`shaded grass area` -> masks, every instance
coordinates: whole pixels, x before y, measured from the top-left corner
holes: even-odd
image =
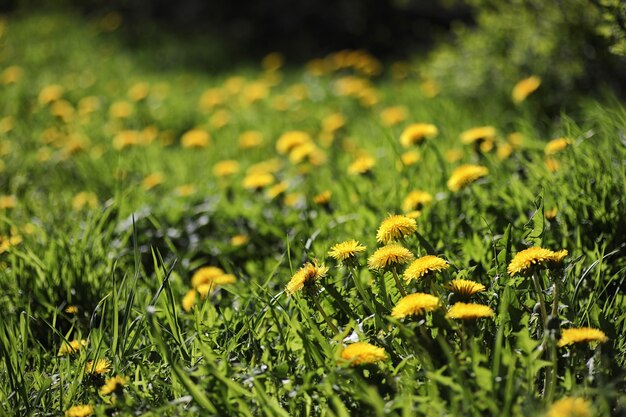
[[[179,44],[129,53],[114,35],[67,15],[32,15],[3,23],[0,101],[3,199],[0,298],[6,310],[1,326],[0,406],[3,414],[61,414],[77,404],[92,404],[98,413],[261,415],[531,415],[544,413],[553,401],[568,396],[585,398],[596,415],[618,415],[624,411],[624,267],[625,109],[610,97],[601,104],[581,97],[577,116],[547,120],[534,108],[544,91],[538,91],[519,107],[501,99],[509,92],[498,92],[467,104],[433,94],[411,70],[400,76],[385,65],[383,75],[368,75],[381,64],[369,55],[343,53],[301,69],[247,66],[220,74],[201,73],[177,61]],[[401,297],[392,274],[368,270],[365,259],[377,249],[376,230],[387,215],[414,211],[418,233],[402,243],[416,255],[437,254],[448,262],[451,268],[427,281],[403,283],[405,292],[439,292],[443,309],[401,321],[390,314]],[[552,303],[557,282],[561,291],[550,333],[544,328],[532,279],[508,275],[507,267],[517,252],[534,245],[570,252],[560,268],[540,272],[541,295]],[[473,300],[491,306],[495,317],[464,323],[445,318],[445,309],[455,301],[445,286],[454,278],[469,278],[487,287]],[[316,260],[331,268],[319,285],[318,306],[305,294],[285,295],[285,285],[303,263]],[[598,327],[610,338],[606,344],[562,347],[554,358],[546,351],[564,329],[582,326]],[[182,308],[196,271],[209,264],[237,277],[235,282],[192,293],[193,308]],[[386,349],[387,361],[350,367],[340,357],[344,345],[360,340]],[[368,248],[351,269],[326,256],[332,244],[356,238]],[[488,167],[488,175],[455,193],[447,185],[453,170],[465,162]],[[397,138],[413,122],[433,123],[439,135],[406,149]],[[496,127],[491,149],[461,144],[458,136],[469,128],[485,125]],[[307,148],[282,152],[277,137],[294,130],[305,132]],[[406,196],[417,189],[430,193],[433,202],[406,210]],[[116,395],[104,394],[99,390],[112,374],[129,378]],[[570,140],[562,151],[546,155],[546,140],[563,136]],[[87,342],[73,354],[59,355],[60,348],[73,340]],[[106,373],[90,372],[89,360],[109,359]],[[245,145],[241,135],[253,130],[261,140],[259,145]],[[197,136],[193,147],[183,137],[192,129],[209,134]],[[229,176],[216,163],[234,160]],[[546,388],[549,372],[557,375],[551,392]],[[329,116],[338,114],[344,119],[330,128]],[[267,174],[271,184],[249,186]],[[11,79],[11,66],[18,66],[22,74]]]

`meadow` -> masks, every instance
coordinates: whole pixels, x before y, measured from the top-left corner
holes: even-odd
[[[70,14],[33,14],[0,19],[0,306],[0,414],[63,416],[113,415],[330,416],[617,416],[626,414],[626,316],[625,279],[626,107],[610,92],[592,98],[581,95],[558,112],[543,112],[540,97],[553,94],[537,73],[510,83],[509,88],[461,101],[442,93],[437,82],[419,73],[412,62],[383,62],[363,51],[340,51],[300,64],[271,51],[259,62],[224,64],[209,72],[187,62],[180,44],[164,40],[157,45],[127,45],[119,33],[122,18],[114,13],[90,21]]]

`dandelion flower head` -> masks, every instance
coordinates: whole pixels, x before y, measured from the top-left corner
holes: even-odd
[[[547,413],[547,417],[589,417],[591,414],[591,405],[589,401],[583,398],[577,397],[564,397],[551,405]]]
[[[366,247],[358,242],[357,240],[350,240],[343,242],[339,243],[333,246],[328,253],[328,255],[338,261],[345,261],[349,259],[354,258],[361,252],[365,251]]]
[[[463,279],[454,279],[447,285],[448,289],[455,294],[464,297],[468,297],[477,293],[485,291],[485,287],[484,285],[474,281]]]
[[[439,132],[437,127],[435,125],[426,123],[416,123],[412,124],[405,128],[400,137],[400,142],[403,147],[407,148],[414,144],[418,144],[422,143],[425,139],[430,138],[437,136]]]
[[[453,172],[447,183],[449,190],[453,192],[457,192],[466,186],[482,177],[486,176],[489,172],[487,167],[476,165],[467,164],[457,167]]]
[[[351,365],[356,365],[374,363],[385,360],[387,356],[384,348],[380,348],[365,342],[357,342],[349,345],[344,348],[341,353],[341,358],[347,361],[350,361]]]
[[[405,264],[413,260],[414,256],[408,249],[396,243],[391,243],[378,249],[368,258],[368,268],[379,270]]]
[[[378,229],[376,237],[378,242],[384,243],[388,243],[411,235],[417,231],[417,225],[416,220],[403,215],[391,215],[383,221]]]
[[[544,153],[547,155],[553,155],[564,150],[571,144],[571,140],[567,138],[561,138],[553,139],[547,143],[544,149]]]
[[[60,348],[58,352],[58,356],[64,356],[75,353],[82,347],[87,346],[87,341],[83,339],[84,340],[78,340],[74,339],[68,343],[64,341]]]
[[[104,384],[100,389],[100,394],[104,396],[104,395],[108,395],[112,393],[119,393],[128,383],[128,378],[117,375],[107,379]]]
[[[438,297],[429,294],[421,293],[415,293],[406,296],[399,300],[395,307],[392,310],[391,316],[399,319],[411,316],[420,315],[426,312],[433,311],[441,307],[441,303]]]
[[[514,87],[512,91],[512,98],[515,103],[519,103],[523,101],[531,94],[538,89],[541,83],[541,78],[537,76],[530,76],[530,77],[520,80]]]
[[[568,253],[567,250],[562,250],[557,252],[539,247],[531,247],[517,253],[510,263],[507,270],[510,275],[522,274],[526,272],[535,265],[542,265],[551,262],[561,262]]]
[[[216,279],[220,277],[226,273],[220,268],[213,266],[207,266],[198,269],[193,275],[191,281],[191,285],[195,288],[201,285],[206,284],[211,284]]]
[[[65,417],[86,417],[92,415],[94,412],[94,406],[87,404],[85,405],[79,405],[73,406],[65,411]]]
[[[494,312],[489,306],[480,304],[458,302],[448,309],[446,316],[448,318],[466,320],[493,317]]]
[[[402,205],[402,208],[405,213],[415,210],[421,210],[425,206],[431,204],[433,200],[433,197],[430,193],[422,191],[411,191],[405,198]]]
[[[288,294],[292,295],[302,289],[306,285],[312,284],[326,276],[328,269],[326,266],[317,264],[317,262],[308,262],[295,273],[287,285],[286,290]]]
[[[105,358],[102,358],[95,361],[90,361],[87,363],[85,371],[90,374],[94,374],[101,375],[108,373],[111,369],[111,364],[109,360]]]
[[[433,255],[427,255],[417,259],[410,264],[403,274],[406,281],[417,280],[431,273],[444,271],[449,268],[449,264],[443,259]]]
[[[184,133],[181,139],[181,145],[185,148],[203,148],[207,147],[210,141],[209,133],[204,130],[200,129],[193,129]]]
[[[557,346],[561,347],[577,343],[590,343],[595,342],[604,343],[609,340],[605,333],[598,329],[586,327],[579,328],[572,328],[563,330]]]

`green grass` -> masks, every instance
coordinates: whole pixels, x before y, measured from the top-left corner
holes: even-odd
[[[160,47],[129,49],[122,32],[101,32],[98,23],[59,13],[7,17],[0,32],[0,72],[16,64],[24,73],[15,84],[0,84],[0,113],[0,129],[2,194],[15,197],[15,206],[0,211],[0,235],[22,237],[0,253],[0,301],[5,311],[0,322],[0,413],[4,415],[60,415],[76,404],[93,404],[98,415],[301,415],[305,416],[392,415],[462,416],[541,415],[554,401],[567,396],[583,397],[591,403],[592,416],[619,415],[624,411],[626,301],[624,297],[624,194],[626,190],[626,108],[611,96],[600,102],[580,97],[576,114],[547,117],[540,112],[541,88],[519,106],[490,97],[489,92],[470,103],[423,95],[415,70],[402,80],[393,80],[387,72],[370,80],[380,99],[371,108],[336,92],[337,79],[357,72],[350,68],[317,77],[302,68],[287,66],[265,99],[247,105],[241,93],[229,94],[216,109],[202,110],[197,104],[206,88],[223,88],[230,76],[244,77],[247,84],[268,78],[259,66],[235,65],[228,71],[212,73],[184,65],[182,44],[165,44],[167,61],[159,65]],[[418,233],[402,242],[417,256],[435,253],[452,265],[434,278],[445,308],[453,301],[444,290],[444,283],[459,276],[483,283],[487,289],[473,299],[494,309],[495,317],[463,324],[445,318],[442,310],[404,321],[390,317],[390,308],[401,298],[391,275],[369,271],[366,258],[377,248],[376,231],[387,214],[401,213],[404,197],[412,190],[425,190],[435,197],[417,219]],[[559,281],[560,299],[555,335],[545,337],[531,278],[509,277],[506,267],[517,252],[532,245],[570,252],[561,267],[540,274],[548,305],[553,301],[553,283]],[[283,290],[294,273],[306,262],[317,259],[331,268],[319,285],[319,303],[340,332],[336,336],[309,297],[300,293],[290,296]],[[476,153],[458,140],[462,130],[489,124],[497,128],[500,149],[513,131],[523,134],[523,143],[504,160],[496,152]],[[327,159],[324,164],[293,163],[275,150],[276,139],[289,129],[307,131]],[[219,286],[187,313],[181,304],[196,269],[210,264],[236,276],[237,283]],[[241,186],[248,166],[276,157],[281,166],[274,176],[288,184],[287,194],[272,198]],[[416,165],[401,164],[400,133],[411,122],[435,123],[440,134],[417,148],[421,158]],[[360,339],[385,349],[388,359],[376,364],[350,366],[338,360],[343,345]],[[562,329],[584,326],[600,328],[610,339],[602,345],[581,345],[550,351]],[[446,184],[454,168],[464,162],[487,166],[490,174],[457,193],[449,191]],[[326,257],[331,245],[354,238],[368,246],[353,271]],[[64,86],[62,97],[75,110],[67,121],[50,113],[53,106],[37,101],[41,90],[52,83]],[[112,141],[120,130],[145,130],[157,132],[152,143],[116,150]],[[570,137],[571,145],[554,156],[560,167],[552,174],[545,165],[544,147],[548,139]],[[331,146],[320,140],[322,119],[335,111],[344,115],[347,124],[336,132]],[[195,126],[211,132],[207,148],[189,149],[180,146],[180,137]],[[368,175],[349,175],[347,166],[363,151],[377,160]],[[122,395],[100,395],[98,388],[113,374],[129,377]],[[389,106],[406,106],[407,119],[391,127],[381,123],[380,112]],[[217,178],[211,170],[216,162],[236,158],[242,169],[230,178]],[[244,151],[238,145],[239,134],[249,129],[262,133],[262,146]],[[97,378],[84,372],[88,361],[107,357],[113,370]],[[131,103],[134,113],[124,120],[109,116],[109,105],[121,100]],[[148,98],[135,102],[127,98],[128,89],[139,82],[148,84]],[[75,339],[89,342],[73,355],[57,356],[60,346]],[[77,209],[72,200],[81,191],[95,194],[97,204]],[[79,116],[80,100],[93,95],[100,106],[88,116]],[[219,129],[209,121],[218,108],[228,111],[230,122]],[[145,176],[162,172],[164,182],[149,190],[142,185]],[[313,197],[326,190],[333,192],[328,207],[316,204]],[[557,370],[553,394],[543,386],[551,369]],[[423,282],[405,284],[406,292],[431,291]],[[177,187],[191,183],[196,192],[183,197]],[[292,86],[303,85],[310,94],[299,100]],[[449,162],[449,150],[462,150],[461,161]],[[286,110],[277,110],[275,103],[281,96],[290,102]],[[236,247],[230,240],[244,234],[249,242]],[[556,218],[547,220],[543,212],[557,207]],[[78,306],[77,314],[64,312],[68,305]],[[70,153],[74,137],[81,146]]]

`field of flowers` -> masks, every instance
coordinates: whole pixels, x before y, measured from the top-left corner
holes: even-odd
[[[613,96],[567,104],[572,113],[544,114],[538,102],[551,92],[538,75],[511,81],[509,90],[461,101],[445,96],[436,82],[419,74],[409,62],[382,62],[363,51],[340,51],[299,66],[272,52],[259,63],[208,72],[183,63],[176,44],[136,50],[116,35],[121,16],[113,14],[89,22],[70,15],[36,15],[0,19],[0,306],[0,414],[66,416],[110,415],[331,416],[617,416],[626,414],[626,257],[626,109]]]

